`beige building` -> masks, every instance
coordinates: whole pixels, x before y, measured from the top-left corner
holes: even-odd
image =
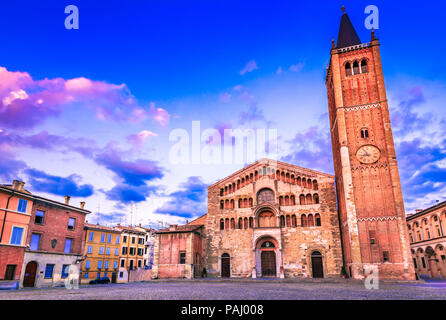
[[[446,278],[446,238],[445,234],[446,220],[446,201],[444,201],[424,210],[418,210],[417,213],[407,216],[407,224],[411,246],[411,252],[416,272],[419,277]]]

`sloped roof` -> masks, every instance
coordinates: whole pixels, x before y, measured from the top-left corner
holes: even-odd
[[[337,43],[337,48],[339,49],[353,46],[358,45],[362,43],[354,28],[352,23],[348,15],[344,12],[341,18],[340,28],[339,31]]]
[[[167,233],[186,232],[192,232],[201,228],[204,225],[191,225],[187,224],[189,225],[184,225],[178,226],[174,229],[170,227],[168,228],[157,231],[157,233]]]

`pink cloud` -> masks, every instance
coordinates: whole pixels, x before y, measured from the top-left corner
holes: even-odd
[[[127,138],[128,141],[136,148],[141,149],[144,144],[146,140],[150,137],[156,137],[159,135],[155,133],[147,130],[144,130],[136,134],[129,135]]]
[[[92,111],[99,120],[110,120],[118,122],[140,122],[152,118],[163,126],[167,125],[169,121],[169,115],[167,111],[161,108],[155,108],[152,103],[149,111],[145,111],[144,107],[140,106],[125,84],[116,85],[101,81],[95,81],[82,77],[66,80],[61,78],[34,80],[27,72],[12,72],[0,66],[0,125],[12,128],[31,128],[46,118],[60,115],[64,108],[74,104],[78,107],[84,107]]]
[[[240,75],[243,75],[249,72],[251,72],[259,68],[254,60],[252,60],[248,62],[244,68],[240,71]]]

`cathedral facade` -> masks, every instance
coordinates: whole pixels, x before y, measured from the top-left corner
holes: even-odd
[[[379,49],[379,42],[372,30],[370,43],[361,42],[346,12],[342,16],[337,44],[333,39],[330,63],[327,69],[326,82],[335,176],[268,159],[262,159],[223,179],[208,188],[208,213],[197,220],[203,228],[193,227],[194,241],[185,242],[183,251],[178,251],[181,235],[177,235],[176,227],[163,231],[170,234],[164,236],[169,246],[162,246],[160,234],[155,249],[153,277],[164,277],[158,270],[166,270],[164,274],[177,269],[175,276],[190,277],[201,275],[220,277],[350,277],[363,280],[371,271],[377,271],[381,279],[415,280],[415,276],[406,224],[406,220]],[[193,251],[195,241],[201,241],[200,252]]]

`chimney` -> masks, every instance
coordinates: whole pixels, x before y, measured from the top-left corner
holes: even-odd
[[[68,205],[69,204],[70,196],[66,195],[65,198],[65,204]]]
[[[17,180],[13,180],[12,188],[15,190],[19,191],[23,191],[23,187],[25,183],[22,181]]]
[[[85,203],[86,202],[80,202],[80,208],[83,209],[84,209]]]
[[[186,219],[186,224],[189,224],[189,220]]]

